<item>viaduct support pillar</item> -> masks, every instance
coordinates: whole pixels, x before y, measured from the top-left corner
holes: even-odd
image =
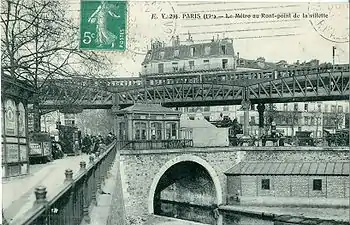
[[[120,130],[118,116],[118,112],[120,108],[119,103],[119,97],[117,93],[115,93],[112,100],[113,102],[112,111],[114,127],[114,133],[117,140],[118,141],[120,141]]]
[[[249,143],[251,139],[248,132],[249,118],[249,109],[251,105],[249,99],[244,99],[241,104],[244,111],[244,121],[243,134],[242,141],[243,141],[242,145],[245,146],[249,145]]]
[[[264,117],[265,105],[263,103],[259,103],[257,107],[259,116],[259,136],[261,139],[262,134],[263,136],[264,122]]]

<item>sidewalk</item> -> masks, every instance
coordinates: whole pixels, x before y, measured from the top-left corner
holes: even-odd
[[[90,221],[89,225],[126,225],[125,218],[125,214],[124,203],[123,199],[120,173],[119,168],[120,166],[119,161],[120,153],[118,152],[111,168],[110,172],[105,181],[105,184],[102,184],[101,189],[104,193],[97,195],[97,206],[92,205],[90,209]],[[85,223],[84,221],[80,224],[84,225]]]
[[[316,208],[294,207],[276,207],[258,206],[254,206],[224,205],[219,207],[220,209],[234,212],[238,212],[257,215],[268,214],[274,214],[278,216],[287,215],[298,217],[302,216],[309,218],[317,218],[325,220],[345,221],[348,222],[349,220],[349,209],[339,208],[340,209],[332,208]]]
[[[4,210],[4,216],[9,222],[13,219],[20,217],[21,215],[32,207],[35,200],[34,189],[41,184],[47,188],[47,197],[48,197],[63,184],[65,177],[64,173],[67,168],[72,169],[74,175],[80,170],[80,162],[85,161],[88,165],[89,161],[89,156],[84,154],[85,155],[67,157],[50,162],[46,164],[31,165],[30,174],[23,177],[13,178],[2,181],[2,206]]]

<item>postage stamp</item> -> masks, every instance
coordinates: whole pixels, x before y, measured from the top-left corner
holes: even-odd
[[[127,12],[127,1],[105,0],[82,0],[81,3],[80,26],[80,48],[87,50],[111,50],[124,51],[126,48],[126,34]]]
[[[312,17],[310,21],[314,29],[324,38],[330,41],[338,43],[344,43],[349,42],[349,27],[344,24],[348,24],[349,18],[349,3],[309,3],[309,13]],[[327,15],[324,17],[319,15]]]

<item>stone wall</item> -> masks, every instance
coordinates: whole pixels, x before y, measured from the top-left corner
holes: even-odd
[[[140,216],[138,215],[153,213],[150,209],[153,200],[153,196],[150,197],[152,189],[155,189],[157,181],[166,170],[177,163],[185,161],[192,161],[198,163],[206,169],[213,178],[215,187],[220,187],[220,190],[215,190],[221,194],[218,204],[223,203],[226,192],[226,177],[223,173],[237,163],[237,151],[223,151],[203,149],[197,149],[193,151],[181,149],[176,150],[155,150],[141,151],[125,150],[121,151],[121,171],[124,200],[126,209],[127,216]],[[219,184],[215,184],[215,179],[217,180]]]
[[[246,202],[243,204],[248,204],[246,200],[244,199],[249,199],[249,202],[253,201],[254,197],[256,202],[263,201],[265,202],[260,204],[275,204],[276,200],[280,198],[286,205],[288,201],[293,201],[293,197],[299,199],[304,199],[305,201],[317,198],[322,199],[329,199],[335,204],[341,199],[347,200],[346,199],[349,195],[349,176],[249,176],[245,175],[243,176],[229,176],[228,179],[227,184],[233,185],[226,187],[231,191],[228,193],[229,199],[228,204],[237,204],[232,195],[235,191],[229,189],[237,187],[239,186],[234,182],[240,182],[236,177],[241,177],[241,191],[242,195],[240,196],[241,200]],[[313,190],[313,179],[322,179],[322,190]],[[262,190],[261,183],[261,179],[270,179],[270,190]],[[270,195],[274,199],[263,198]]]
[[[188,177],[177,181],[162,191],[160,196],[161,200],[174,201],[174,202],[187,203],[203,206],[210,206],[216,203],[216,196],[215,187],[213,181],[208,179],[207,177]]]
[[[132,216],[137,215],[153,213],[153,196],[156,186],[160,178],[169,168],[177,163],[185,161],[190,161],[198,163],[206,169],[214,180],[215,187],[221,189],[215,194],[220,195],[219,203],[226,203],[227,194],[227,179],[224,173],[240,161],[341,161],[345,161],[349,160],[348,148],[343,148],[335,149],[316,147],[261,147],[257,148],[251,147],[226,147],[222,148],[198,148],[176,149],[142,150],[121,150],[121,173],[123,185],[123,191],[126,207],[127,214]],[[250,184],[257,181],[255,177],[250,179],[242,179],[241,183],[236,185],[239,187],[242,185],[241,194],[248,195],[256,195],[258,186]],[[284,190],[279,193],[273,193],[277,196],[287,195],[285,181],[281,178],[276,178],[275,186]],[[300,186],[294,188],[304,188],[303,191],[307,191],[307,183],[301,181]],[[337,187],[332,194],[337,196],[339,192]],[[345,185],[346,192],[347,196],[349,192],[349,185]],[[270,193],[265,191],[264,196]],[[237,193],[230,193],[235,195]]]
[[[334,149],[314,147],[304,148],[306,147],[290,147],[286,148],[284,147],[280,148],[267,149],[263,149],[257,148],[255,151],[254,149],[250,150],[239,150],[245,152],[245,156],[244,160],[247,161],[302,161],[306,162],[308,161],[323,162],[348,161],[350,160],[349,153],[349,148],[344,148]]]

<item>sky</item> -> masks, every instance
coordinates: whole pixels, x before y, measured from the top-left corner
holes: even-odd
[[[137,76],[141,69],[141,64],[152,39],[163,41],[169,46],[171,36],[179,35],[180,40],[186,40],[189,31],[195,42],[209,41],[214,36],[232,38],[235,52],[239,52],[241,58],[255,59],[261,56],[269,62],[277,62],[281,60],[285,60],[290,63],[300,60],[300,62],[318,59],[322,62],[332,62],[332,47],[336,46],[335,63],[340,64],[349,63],[349,3],[305,3],[299,2],[279,3],[275,2],[263,3],[250,2],[242,3],[228,1],[224,2],[213,1],[209,2],[193,2],[183,1],[177,2],[153,1],[129,1],[127,44],[127,50],[123,52],[109,52],[108,56],[113,63],[113,77],[122,77]],[[80,17],[80,0],[69,0],[71,14],[78,22]],[[162,19],[161,13],[178,15],[179,19]],[[183,16],[191,13],[197,14],[202,18],[190,19],[184,19]],[[224,16],[219,19],[203,19],[204,14],[209,14],[217,17]],[[226,14],[234,17],[238,14],[245,14],[248,18],[226,18]],[[320,18],[309,18],[317,12]],[[153,13],[159,19],[151,19]],[[251,18],[256,14],[260,18]]]

